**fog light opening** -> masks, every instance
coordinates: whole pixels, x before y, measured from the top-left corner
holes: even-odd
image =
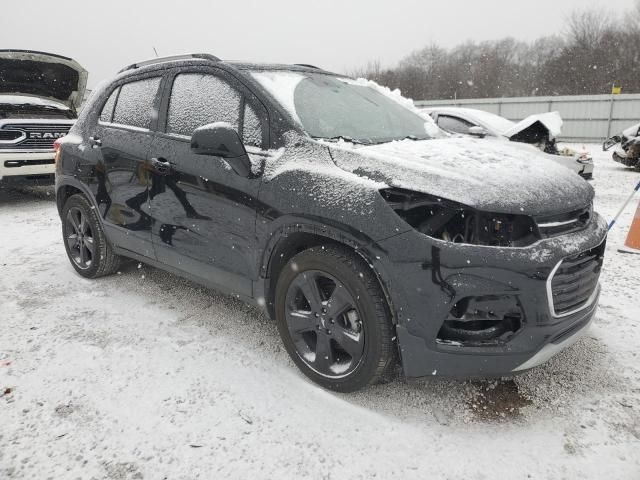
[[[522,327],[522,311],[516,297],[510,296],[485,296],[483,297],[467,297],[457,302],[451,310],[448,318],[444,321],[437,338],[437,343],[453,345],[493,345],[506,342]]]

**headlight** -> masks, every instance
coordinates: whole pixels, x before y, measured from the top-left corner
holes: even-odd
[[[418,231],[433,238],[456,243],[493,246],[524,246],[533,243],[539,239],[533,219],[529,216],[484,212],[462,204],[430,195],[393,188],[380,190],[380,192],[391,208],[406,222]]]

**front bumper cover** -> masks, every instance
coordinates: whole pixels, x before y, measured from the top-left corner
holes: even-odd
[[[15,152],[7,153],[0,151],[0,182],[4,184],[11,183],[21,183],[52,184],[55,172],[54,151],[34,152]]]
[[[397,323],[396,328],[404,372],[407,377],[419,377],[433,375],[472,377],[491,377],[511,374],[539,365],[575,341],[585,331],[595,315],[599,292],[599,285],[587,304],[578,310],[562,316],[556,316],[550,307],[547,289],[548,281],[557,265],[564,259],[602,245],[606,238],[606,223],[596,213],[590,224],[582,231],[539,241],[525,248],[503,248],[453,244],[432,239],[414,231],[395,236],[380,243],[387,254],[382,260],[388,292]],[[508,340],[484,345],[466,345],[439,341],[438,335],[453,306],[462,298],[488,296],[515,297],[522,313],[522,325]]]

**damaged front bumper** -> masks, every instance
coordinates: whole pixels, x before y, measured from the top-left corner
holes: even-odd
[[[587,329],[595,314],[600,290],[598,279],[604,252],[606,236],[606,223],[596,214],[588,226],[580,231],[539,241],[529,247],[507,248],[464,245],[438,241],[414,231],[408,232],[386,240],[379,245],[388,253],[381,260],[390,299],[397,324],[396,329],[404,371],[407,378],[433,375],[475,377],[488,377],[505,375],[535,367],[576,341]]]

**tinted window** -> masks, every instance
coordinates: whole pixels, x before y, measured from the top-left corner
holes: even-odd
[[[196,128],[210,123],[221,122],[229,122],[234,128],[239,129],[240,108],[241,98],[239,93],[225,81],[212,74],[179,74],[174,81],[168,109],[167,132],[182,135],[190,136]]]
[[[117,102],[113,118],[114,123],[144,128],[149,128],[152,118],[155,118],[154,109],[154,102],[160,82],[160,77],[153,78],[124,84],[121,88]]]
[[[446,115],[440,115],[437,122],[440,127],[445,130],[451,132],[465,134],[469,134],[469,128],[475,125],[460,118]]]
[[[115,104],[115,100],[116,100],[119,89],[115,89],[110,96],[104,105],[102,111],[100,115],[100,121],[105,122],[111,122],[112,120],[113,112]]]
[[[263,134],[264,122],[259,117],[255,109],[250,104],[246,103],[244,111],[243,134],[243,141],[245,145],[260,147],[262,147]]]

